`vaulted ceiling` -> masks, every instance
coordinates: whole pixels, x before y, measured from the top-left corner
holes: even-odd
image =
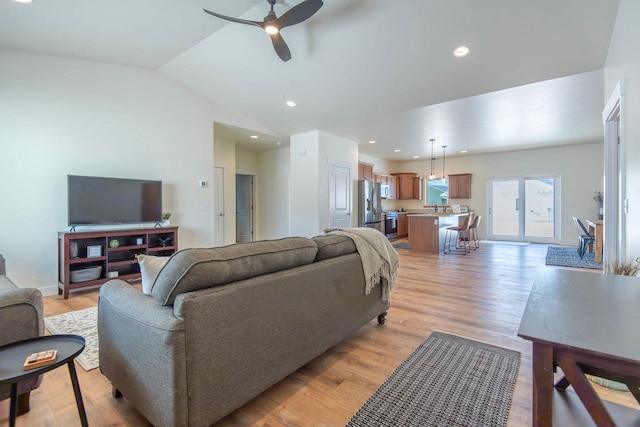
[[[452,156],[464,149],[473,154],[555,145],[591,143],[602,139],[603,71],[619,0],[324,0],[324,6],[309,20],[281,31],[293,55],[287,63],[278,58],[267,35],[257,27],[227,22],[204,13],[203,7],[226,15],[261,21],[270,7],[265,0],[139,0],[135,1],[35,0],[31,5],[0,0],[0,48],[146,68],[163,73],[251,121],[261,125],[260,134],[276,140],[287,140],[289,135],[319,129],[360,143],[362,152],[382,158],[400,161],[431,156],[429,139],[435,138],[437,146],[446,144]],[[300,1],[280,0],[274,10],[280,16]],[[471,50],[465,58],[454,57],[453,50],[463,44]],[[284,105],[287,100],[296,101],[295,109]]]

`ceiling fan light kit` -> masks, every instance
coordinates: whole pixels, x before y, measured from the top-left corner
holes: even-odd
[[[275,50],[281,60],[288,61],[291,57],[291,53],[286,43],[280,34],[280,30],[285,27],[295,25],[308,19],[316,13],[323,5],[323,0],[305,0],[293,7],[278,18],[273,9],[278,0],[266,0],[270,5],[270,10],[262,22],[248,20],[226,16],[204,9],[206,13],[228,21],[260,27],[270,36]]]

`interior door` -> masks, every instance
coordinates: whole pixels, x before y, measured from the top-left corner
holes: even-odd
[[[214,167],[214,246],[221,246],[225,244],[225,208],[224,204],[225,196],[224,167]]]
[[[236,242],[248,242],[253,241],[254,230],[253,229],[253,176],[249,175],[238,175],[236,177]]]
[[[334,161],[329,166],[329,183],[330,211],[329,215],[330,223],[330,227],[350,228],[352,219],[351,213],[352,201],[352,193],[351,170],[348,164],[339,163]]]

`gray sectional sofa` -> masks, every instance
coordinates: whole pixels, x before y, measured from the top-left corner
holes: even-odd
[[[31,338],[35,338],[44,334],[43,310],[42,293],[36,288],[19,288],[7,277],[4,257],[0,254],[0,346]],[[31,390],[38,388],[42,380],[42,375],[22,381],[18,385],[18,403],[17,414],[20,415],[29,411],[30,407],[30,394]],[[0,401],[10,397],[11,385],[0,385]]]
[[[298,237],[238,244],[212,249],[186,249],[173,254],[159,272],[147,296],[121,280],[113,280],[101,286],[98,316],[100,370],[111,382],[116,396],[124,395],[155,426],[209,426],[242,405],[376,318],[382,323],[389,305],[388,296],[383,295],[381,283],[366,294],[362,261],[354,241],[344,236],[330,235],[311,238]]]

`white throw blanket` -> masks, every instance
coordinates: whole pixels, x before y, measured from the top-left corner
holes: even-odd
[[[365,288],[365,295],[370,294],[371,290],[377,283],[382,282],[382,299],[388,302],[391,288],[394,286],[399,266],[399,255],[385,236],[374,228],[360,228],[332,228],[323,230],[325,235],[342,235],[351,238],[355,243],[357,250],[360,255],[366,283]]]

